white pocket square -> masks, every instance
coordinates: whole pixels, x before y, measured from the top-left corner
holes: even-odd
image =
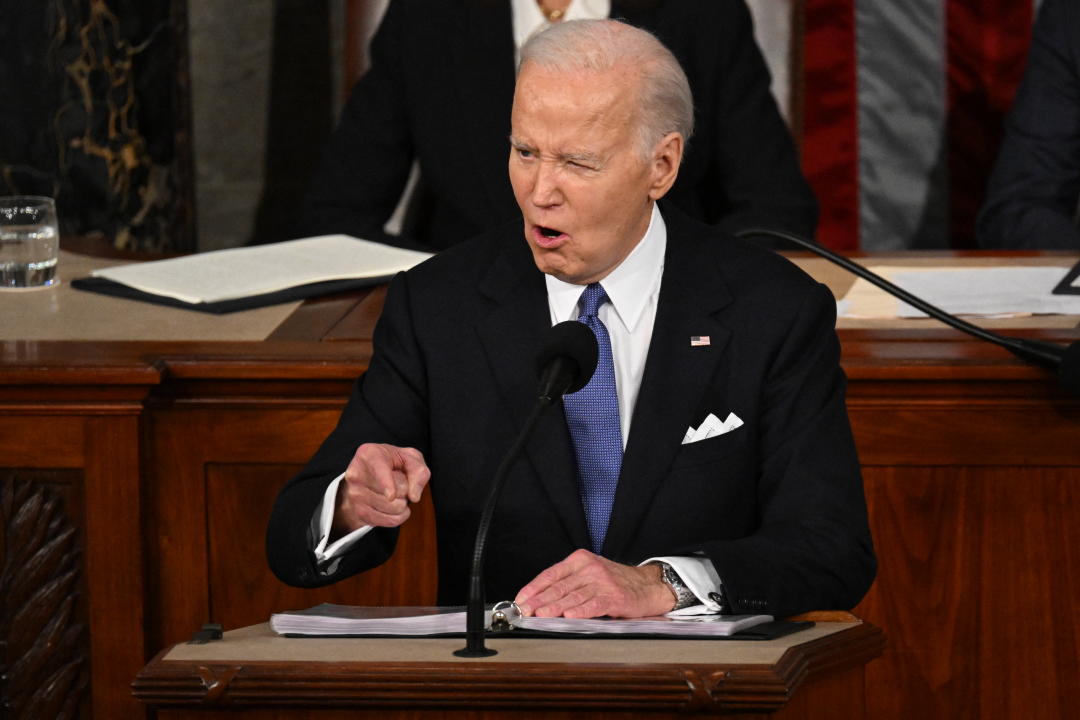
[[[693,443],[727,433],[743,425],[743,421],[733,412],[731,411],[722,423],[715,414],[710,413],[698,428],[689,427],[683,439],[682,444]]]

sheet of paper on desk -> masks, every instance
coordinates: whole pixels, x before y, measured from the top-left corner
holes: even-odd
[[[1002,267],[924,268],[893,266],[868,268],[905,290],[953,314],[980,317],[1004,317],[1039,314],[1080,315],[1080,296],[1054,295],[1050,292],[1063,277],[1063,267]],[[892,297],[860,278],[838,304],[838,316],[848,318],[919,318],[927,315]]]
[[[387,278],[428,258],[431,254],[401,249],[344,235],[328,235],[257,246],[228,249],[151,262],[138,263],[96,270],[92,274],[142,291],[193,303],[209,303],[254,296],[323,281],[359,278]]]

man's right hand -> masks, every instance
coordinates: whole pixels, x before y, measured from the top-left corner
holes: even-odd
[[[414,448],[402,448],[390,445],[369,443],[359,446],[339,486],[331,537],[339,537],[367,525],[379,527],[398,527],[412,514],[408,504],[418,502],[430,478],[430,472],[421,453]]]

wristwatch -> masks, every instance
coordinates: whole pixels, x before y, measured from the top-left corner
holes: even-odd
[[[677,610],[701,603],[697,597],[687,586],[671,565],[665,562],[657,562],[661,569],[661,580],[672,592],[677,600],[672,610]]]

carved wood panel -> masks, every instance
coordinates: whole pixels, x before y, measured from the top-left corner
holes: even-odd
[[[41,391],[40,406],[6,405],[0,413],[0,475],[8,500],[0,531],[4,538],[4,578],[18,577],[42,557],[24,549],[27,539],[51,548],[38,532],[51,538],[63,527],[75,528],[74,547],[68,554],[77,571],[71,621],[83,624],[80,641],[84,655],[77,686],[64,685],[65,677],[37,676],[32,711],[13,713],[12,718],[75,717],[64,709],[70,704],[79,708],[78,717],[101,719],[145,717],[143,709],[130,697],[130,680],[146,660],[140,500],[138,403],[131,402],[125,388],[122,403],[109,403],[96,396],[79,408],[85,415],[57,412],[47,401],[49,390]],[[52,569],[54,575],[36,571],[27,578],[25,592],[73,593],[57,579],[66,572],[66,565]],[[5,609],[0,615],[17,633],[31,626]],[[2,651],[6,663],[18,661],[22,651],[9,646]],[[36,600],[36,608],[60,618],[59,611]],[[28,483],[36,491],[28,496],[14,483]],[[47,642],[50,636],[37,629],[33,634]],[[6,679],[0,685],[10,690],[12,683]],[[5,598],[11,593],[5,586],[0,592]],[[18,702],[24,703],[26,695],[20,691]]]
[[[311,591],[287,587],[273,576],[265,559],[264,540],[270,509],[279,490],[316,449],[338,418],[340,399],[333,408],[279,407],[275,402],[238,408],[162,409],[154,412],[151,432],[156,463],[148,491],[153,534],[148,537],[149,563],[161,571],[151,579],[148,605],[156,610],[150,630],[154,650],[188,638],[204,622],[220,622],[229,628],[267,621],[271,612],[305,607],[324,602],[375,605],[426,605],[435,603],[437,581],[433,509],[427,499],[414,507],[414,518],[403,529],[394,558],[382,567],[326,588]]]
[[[84,540],[80,527],[83,513],[81,472],[70,470],[1,470],[0,475],[0,717],[41,719],[86,716],[89,697],[89,670],[86,586],[83,560]]]
[[[1009,383],[853,383],[848,404],[861,461],[879,567],[877,582],[855,612],[886,630],[890,644],[884,656],[867,668],[867,703],[871,716],[896,717],[1054,720],[1074,714],[1080,703],[1080,621],[1075,610],[1080,581],[1080,405],[1050,385]]]
[[[1080,705],[1080,672],[1077,668],[1080,633],[1075,603],[1080,594],[1080,497],[1077,468],[912,466],[863,468],[879,567],[878,580],[855,613],[887,630],[889,645],[884,656],[867,667],[869,717],[1052,719],[1071,716]]]

